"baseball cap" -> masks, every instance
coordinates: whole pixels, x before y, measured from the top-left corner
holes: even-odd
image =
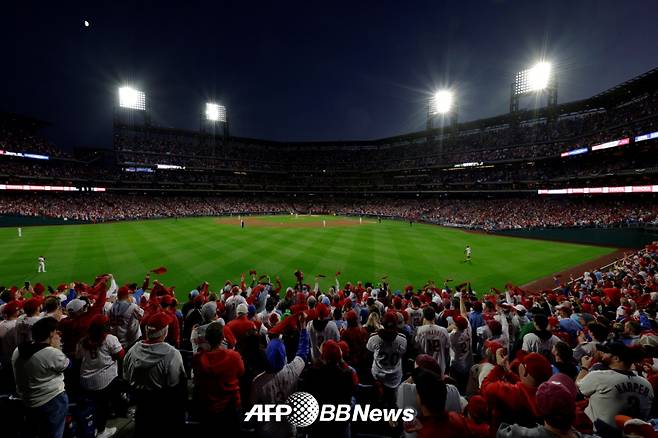
[[[17,312],[21,307],[21,302],[17,300],[13,300],[8,303],[4,305],[2,309],[2,313],[7,316],[10,316]]]
[[[608,342],[596,344],[597,351],[617,356],[625,363],[631,363],[640,360],[643,353],[642,347],[630,347],[619,341],[610,341]]]
[[[527,312],[527,311],[526,307],[521,304],[518,304],[514,306],[514,309],[518,312]]]
[[[537,409],[539,414],[543,417],[548,417],[563,424],[568,424],[572,423],[576,412],[576,398],[578,391],[573,380],[564,374],[556,374],[538,387],[536,394]]]
[[[242,303],[237,306],[236,313],[239,315],[244,315],[248,314],[248,306],[244,303]]]
[[[41,302],[39,299],[35,298],[31,298],[29,299],[24,301],[23,306],[24,312],[27,314],[34,314],[38,309]]]
[[[146,323],[147,333],[147,337],[152,339],[157,337],[163,336],[165,330],[168,326],[170,322],[170,317],[164,312],[158,312],[150,317]]]
[[[126,285],[122,286],[118,289],[117,294],[118,298],[124,298],[130,295],[130,290]]]
[[[216,302],[212,301],[205,303],[201,308],[201,314],[204,321],[210,321],[214,318],[217,313],[217,306]]]
[[[358,321],[358,317],[355,311],[354,310],[350,310],[344,315],[344,319],[348,322],[356,323]]]
[[[326,363],[338,363],[342,357],[342,353],[339,344],[334,340],[326,340],[321,346],[321,359]]]
[[[330,315],[330,311],[328,307],[323,303],[321,303],[316,305],[315,309],[317,312],[317,317],[322,320],[327,319]]]
[[[565,301],[559,304],[560,305],[555,306],[555,309],[559,310],[563,309],[567,309],[571,310],[572,308],[572,306],[570,302],[569,301]]]
[[[427,354],[421,354],[416,357],[415,363],[418,368],[423,368],[436,373],[436,374],[441,375],[443,374],[440,366],[436,360],[431,356]]]
[[[538,383],[542,383],[548,380],[552,374],[552,369],[548,360],[543,355],[533,352],[526,355],[521,362],[524,366],[527,373]]]
[[[459,330],[465,330],[468,326],[468,321],[463,316],[459,315],[453,318],[454,321]]]
[[[67,304],[66,309],[69,314],[74,314],[80,311],[85,307],[87,303],[85,301],[76,298],[72,300]]]
[[[654,429],[651,423],[635,418],[623,415],[615,415],[615,421],[617,428],[623,430],[623,437],[633,437],[652,438],[656,436]]]
[[[397,316],[396,312],[388,312],[384,315],[382,323],[384,329],[389,330],[394,330],[397,328],[398,322]]]

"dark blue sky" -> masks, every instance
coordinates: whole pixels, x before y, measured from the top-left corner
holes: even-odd
[[[460,121],[506,113],[512,75],[542,56],[554,62],[559,72],[559,102],[587,97],[658,66],[658,2],[650,1],[502,1],[293,1],[281,0],[220,2],[178,1],[118,2],[16,1],[0,19],[5,50],[0,65],[0,108],[40,117],[54,124],[50,133],[59,145],[110,146],[112,113],[117,85],[129,82],[145,90],[154,121],[162,125],[198,129],[202,104],[212,97],[229,108],[232,134],[281,140],[371,139],[423,129],[425,121],[425,101],[433,89],[446,84],[458,91]],[[82,26],[85,18],[91,22],[89,29]]]

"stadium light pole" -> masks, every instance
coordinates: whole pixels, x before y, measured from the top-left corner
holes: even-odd
[[[452,125],[456,124],[457,112],[455,102],[455,93],[449,89],[442,89],[434,92],[428,102],[427,123],[427,129],[429,130],[433,129],[434,121],[435,117],[441,117],[444,121],[446,117],[450,116],[450,122]]]
[[[130,85],[118,86],[116,103],[114,106],[114,121],[115,125],[127,124],[130,125],[135,125],[138,118],[142,118],[142,124],[149,125],[148,113],[146,103],[146,97],[144,92]]]
[[[218,129],[221,129],[221,134],[224,141],[228,136],[228,114],[225,106],[214,102],[206,102],[204,111],[201,117],[201,131],[205,132],[209,131],[213,137],[217,134]]]
[[[511,85],[510,108],[510,113],[518,112],[520,98],[524,96],[533,94],[538,95],[546,91],[548,99],[547,103],[548,107],[554,107],[557,103],[557,82],[555,73],[552,64],[546,61],[542,60],[531,67],[516,73],[513,81]]]

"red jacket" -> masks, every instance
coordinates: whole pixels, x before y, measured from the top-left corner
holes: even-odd
[[[171,321],[168,326],[168,331],[166,339],[166,342],[175,347],[178,348],[180,347],[180,327],[178,319],[176,315],[175,309],[165,309],[165,313],[169,315]]]
[[[343,359],[349,364],[358,368],[363,366],[367,362],[368,352],[365,347],[367,343],[369,336],[368,332],[361,327],[348,327],[340,333],[341,340],[345,341],[349,347],[349,355]]]
[[[434,438],[438,437],[445,438],[463,438],[473,436],[468,426],[467,420],[463,415],[452,412],[439,416],[418,417],[418,421],[422,424],[422,428],[416,431],[417,438]]]
[[[538,417],[536,402],[536,388],[524,385],[516,374],[508,373],[500,366],[496,366],[483,381],[481,387],[481,393],[488,403],[491,413],[491,431],[494,436],[502,422],[530,427],[536,425]]]
[[[235,319],[230,321],[226,325],[231,331],[235,337],[238,343],[248,330],[253,329],[255,330],[256,328],[255,324],[245,316],[243,315]]]
[[[101,313],[106,302],[106,295],[107,293],[104,282],[101,286],[95,287],[101,289],[94,304],[90,307],[88,311],[79,315],[73,315],[61,320],[59,324],[59,330],[61,331],[62,347],[62,351],[70,358],[74,358],[78,342],[86,335],[94,316]]]
[[[243,375],[245,371],[244,364],[240,354],[235,351],[221,348],[216,350],[196,354],[193,361],[194,379],[194,398],[198,407],[210,413],[218,413],[224,410],[232,404],[236,409],[240,407],[240,398],[239,377]]]

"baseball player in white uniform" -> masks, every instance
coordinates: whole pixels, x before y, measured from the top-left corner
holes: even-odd
[[[46,271],[45,262],[45,257],[43,256],[39,256],[38,259],[38,273],[44,272],[43,273],[47,272]]]

